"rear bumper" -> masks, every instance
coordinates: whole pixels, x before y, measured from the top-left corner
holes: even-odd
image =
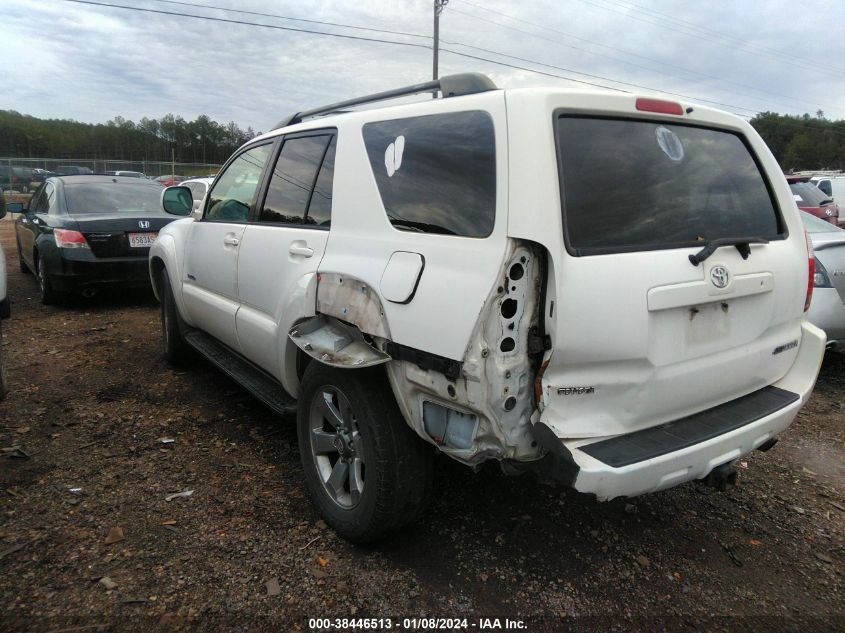
[[[805,321],[802,325],[802,340],[798,355],[790,371],[773,386],[782,396],[781,402],[786,404],[760,417],[750,416],[750,421],[739,426],[724,419],[726,431],[690,445],[687,438],[677,437],[678,450],[658,449],[640,442],[634,435],[557,441],[556,446],[551,442],[553,435],[548,427],[539,423],[535,427],[536,437],[553,456],[564,479],[578,491],[595,495],[600,501],[619,497],[631,497],[668,488],[689,481],[706,477],[714,468],[733,461],[759,447],[787,428],[812,392],[824,352],[826,337],[820,329]],[[616,442],[621,440],[630,445],[642,445],[643,455],[656,455],[636,461],[609,456],[607,451],[597,450],[597,444]],[[732,407],[728,404],[710,410],[716,416],[725,411],[732,415],[742,415],[742,406]],[[602,457],[601,459],[589,454],[587,450]]]
[[[55,266],[48,267],[51,284],[56,290],[68,292],[80,291],[88,288],[112,286],[129,287],[150,286],[147,257],[135,257],[81,260],[60,257]]]

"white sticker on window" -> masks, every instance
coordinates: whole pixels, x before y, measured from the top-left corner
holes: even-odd
[[[404,135],[399,135],[395,140],[395,141],[389,144],[385,151],[385,164],[388,176],[388,177],[392,177],[396,171],[398,171],[401,165],[404,150],[405,140]]]
[[[794,194],[793,196],[795,201],[798,202],[803,202],[803,198],[799,195],[798,194]]]
[[[681,141],[675,133],[663,126],[658,126],[655,131],[657,142],[662,151],[673,161],[679,161],[683,159],[684,155],[684,149]]]

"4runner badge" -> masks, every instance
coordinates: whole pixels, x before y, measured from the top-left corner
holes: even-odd
[[[558,395],[577,395],[592,394],[596,391],[594,387],[590,386],[591,387],[559,387],[557,390]]]
[[[730,281],[730,274],[726,267],[718,265],[710,269],[710,279],[714,286],[721,289],[726,287]]]

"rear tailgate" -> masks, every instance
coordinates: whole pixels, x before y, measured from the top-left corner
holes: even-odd
[[[557,301],[553,311],[553,346],[543,378],[545,407],[541,419],[561,438],[595,437],[629,433],[688,416],[762,389],[783,377],[794,362],[800,339],[808,267],[806,247],[802,231],[790,232],[784,216],[798,216],[794,205],[775,194],[786,183],[770,180],[745,135],[734,131],[667,118],[591,116],[557,109],[554,124],[560,170],[561,217],[565,242],[550,290]],[[761,239],[767,243],[721,247],[697,266],[688,259],[713,240],[725,238]]]

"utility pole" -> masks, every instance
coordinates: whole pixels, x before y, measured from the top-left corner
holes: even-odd
[[[442,12],[444,7],[448,4],[449,0],[434,0],[433,3],[434,14],[433,31],[433,80],[438,80],[439,42],[439,17]],[[437,98],[437,96],[435,92],[432,97]]]

